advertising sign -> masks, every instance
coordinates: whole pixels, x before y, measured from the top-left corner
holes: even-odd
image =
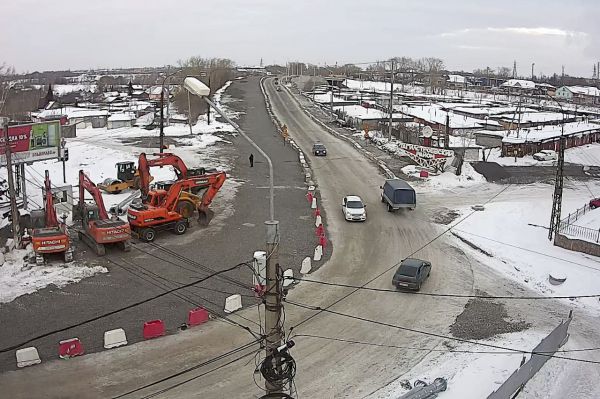
[[[15,164],[58,158],[60,142],[60,121],[47,122],[23,125],[9,126],[8,130],[9,142],[12,154],[12,162]],[[6,147],[6,140],[4,132],[0,133],[0,166],[4,166],[6,163],[5,151]]]

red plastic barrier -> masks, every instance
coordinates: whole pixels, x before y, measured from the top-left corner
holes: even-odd
[[[209,320],[209,314],[207,310],[201,307],[197,308],[189,311],[188,316],[188,323],[186,323],[190,326],[196,326],[202,324],[207,321]]]
[[[64,340],[59,342],[59,357],[65,359],[72,357],[79,356],[84,354],[84,349],[82,344],[79,338],[71,338],[73,339]]]
[[[322,234],[319,238],[319,245],[320,245],[324,248],[326,247],[327,241],[326,237],[323,235]]]
[[[315,234],[316,236],[320,236],[324,235],[324,228],[322,224],[320,224],[316,229]]]
[[[255,296],[258,298],[263,297],[266,291],[266,285],[256,284],[254,288]]]
[[[321,213],[319,208],[316,208],[315,212],[314,213],[315,218],[317,216],[321,216]]]
[[[312,203],[313,197],[313,196],[312,192],[308,192],[306,196],[309,203]]]
[[[420,172],[420,177],[423,178],[427,178],[429,175],[428,171],[422,170]]]
[[[144,323],[143,328],[143,335],[144,339],[150,339],[158,337],[165,335],[165,326],[163,320],[153,320]]]

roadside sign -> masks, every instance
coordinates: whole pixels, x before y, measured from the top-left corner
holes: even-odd
[[[12,126],[8,126],[9,140],[9,144],[11,148],[13,164],[27,163],[37,161],[58,158],[59,154],[59,147],[61,142],[60,135],[60,121],[47,122]],[[6,166],[5,145],[5,138],[3,135],[0,139],[0,166]]]

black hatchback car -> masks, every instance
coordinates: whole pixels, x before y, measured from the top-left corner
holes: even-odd
[[[313,154],[316,156],[325,156],[327,155],[327,151],[325,146],[321,143],[315,143],[313,146]]]
[[[425,279],[429,277],[431,270],[431,263],[427,261],[413,258],[408,258],[403,260],[393,276],[392,282],[395,287],[399,289],[415,290],[419,290]]]

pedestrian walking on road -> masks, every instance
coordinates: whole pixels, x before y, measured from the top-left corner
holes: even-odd
[[[249,157],[250,167],[253,167],[254,163],[254,157],[252,153],[251,153]]]

